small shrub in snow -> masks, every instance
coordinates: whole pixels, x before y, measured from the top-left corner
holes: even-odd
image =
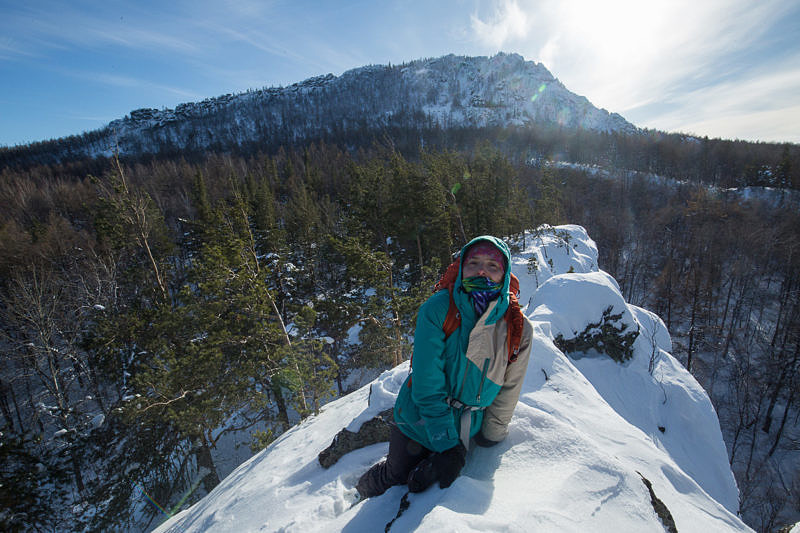
[[[276,439],[277,435],[274,434],[272,429],[267,429],[266,431],[262,430],[257,430],[253,432],[251,436],[250,449],[254,454],[264,449]]]
[[[537,255],[533,254],[529,259],[527,269],[529,275],[534,275],[538,274],[538,268],[539,268]]]
[[[596,323],[589,323],[583,331],[570,339],[565,339],[563,335],[559,333],[554,340],[557,347],[566,354],[585,353],[591,350],[606,354],[619,364],[628,361],[633,356],[633,344],[639,334],[638,330],[625,333],[629,326],[621,322],[622,313],[612,314],[613,306],[609,306],[603,311],[601,320]]]

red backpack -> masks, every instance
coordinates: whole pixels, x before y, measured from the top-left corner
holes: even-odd
[[[504,316],[508,326],[508,363],[516,361],[522,334],[524,321],[518,299],[519,295],[519,280],[512,272],[510,276],[509,299],[509,305]],[[448,266],[448,268],[434,287],[434,293],[444,289],[448,290],[450,297],[450,303],[443,327],[446,338],[460,327],[461,318],[453,298],[453,291],[456,279],[459,273],[461,259],[459,258]]]

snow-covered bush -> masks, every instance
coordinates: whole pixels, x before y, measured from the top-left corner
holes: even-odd
[[[573,272],[552,276],[538,289],[532,299],[533,318],[549,321],[554,342],[561,351],[573,359],[578,359],[585,355],[604,354],[620,364],[632,359],[635,342],[639,335],[640,326],[623,297],[615,280],[603,271],[580,273]]]
[[[602,318],[597,322],[590,322],[582,332],[571,338],[567,339],[560,332],[554,339],[556,346],[567,355],[586,353],[593,350],[599,353],[604,353],[620,364],[627,361],[633,356],[633,344],[639,334],[638,330],[627,331],[629,325],[621,321],[623,313],[612,314],[614,307],[610,305],[602,312]]]

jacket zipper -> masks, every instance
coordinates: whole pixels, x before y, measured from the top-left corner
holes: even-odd
[[[482,392],[483,387],[488,370],[489,363],[491,358],[485,358],[483,366],[482,375],[476,399],[478,403],[480,403],[480,399]]]

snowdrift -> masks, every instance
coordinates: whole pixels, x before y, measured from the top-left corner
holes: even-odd
[[[716,414],[704,390],[670,354],[671,340],[661,320],[651,312],[626,304],[614,279],[597,268],[597,248],[584,229],[575,225],[541,229],[512,260],[512,269],[521,281],[521,302],[534,325],[534,343],[524,388],[506,441],[492,448],[471,447],[462,476],[446,491],[435,487],[408,498],[409,508],[391,525],[391,531],[610,531],[663,531],[665,518],[655,514],[654,501],[662,501],[679,532],[751,531],[736,515],[739,494],[730,469]],[[355,484],[361,473],[387,453],[388,443],[377,444],[349,453],[326,471],[316,458],[343,426],[352,430],[390,406],[409,369],[405,362],[357,391],[325,406],[320,414],[291,429],[262,452],[240,466],[204,499],[160,526],[160,532],[196,531],[369,532],[382,530],[396,515],[406,487],[395,487],[383,495],[356,504]],[[603,353],[603,347],[565,354],[556,346],[556,338],[571,338],[591,328],[611,305],[619,329],[638,332],[629,359],[619,364]]]

